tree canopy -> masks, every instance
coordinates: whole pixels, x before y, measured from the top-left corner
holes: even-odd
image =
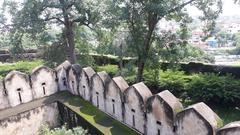
[[[6,0],[4,3],[5,10],[6,10],[10,13],[12,17],[11,24],[6,26],[10,29],[14,39],[22,40],[23,33],[27,33],[31,34],[32,38],[36,38],[37,35],[45,30],[49,27],[57,26],[62,29],[62,41],[66,47],[67,53],[70,61],[73,63],[76,61],[75,50],[74,52],[75,47],[74,36],[75,36],[74,29],[78,26],[84,25],[90,28],[97,23],[100,17],[97,6],[99,1],[83,0],[24,0],[23,3],[18,3],[13,0]],[[2,19],[4,22],[4,17]],[[20,42],[17,43],[20,44]]]
[[[215,21],[222,10],[222,0],[160,0],[116,0],[114,3],[115,9],[120,11],[115,15],[119,17],[119,12],[121,13],[119,19],[127,24],[127,27],[130,32],[132,39],[131,44],[138,56],[138,67],[137,82],[142,80],[143,71],[145,64],[149,57],[149,53],[152,47],[152,44],[155,42],[164,40],[164,44],[160,44],[162,48],[169,48],[175,45],[182,45],[186,43],[187,23],[189,23],[189,16],[186,10],[186,6],[190,5],[196,7],[201,10],[203,15],[199,18],[205,23],[204,31],[206,36],[211,34],[212,29],[215,25]],[[168,36],[164,34],[158,34],[162,32],[158,29],[158,25],[163,19],[168,20],[173,20],[180,23],[180,25],[182,32],[178,38],[176,35]],[[168,41],[168,43],[165,42]]]
[[[188,25],[191,21],[191,17],[188,15],[187,6],[193,6],[202,11],[202,15],[200,18],[204,25],[203,29],[206,37],[211,34],[216,23],[215,21],[222,10],[222,0],[113,0],[115,1],[107,0],[25,0],[21,3],[18,3],[13,0],[5,0],[2,10],[0,13],[0,27],[8,30],[11,33],[10,40],[18,48],[22,48],[21,44],[22,40],[26,33],[33,39],[39,40],[42,39],[49,39],[44,32],[47,28],[56,27],[62,30],[59,40],[64,47],[69,60],[73,63],[76,61],[76,57],[75,53],[76,43],[80,43],[84,42],[84,39],[76,39],[76,34],[78,26],[85,26],[96,33],[96,38],[101,46],[98,51],[100,52],[104,52],[104,45],[108,44],[118,46],[121,51],[114,51],[117,52],[121,52],[120,55],[123,55],[122,48],[122,44],[115,44],[114,36],[118,36],[121,31],[127,33],[123,43],[126,44],[125,51],[130,52],[135,56],[137,56],[137,64],[138,70],[137,77],[137,81],[141,81],[143,77],[143,72],[146,62],[162,59],[176,53],[176,46],[184,47],[187,45],[188,33]],[[180,28],[178,31],[164,30],[160,26],[163,20],[177,22]],[[6,18],[2,12],[7,12],[12,16],[11,23],[6,25]],[[168,51],[163,53],[163,49]]]

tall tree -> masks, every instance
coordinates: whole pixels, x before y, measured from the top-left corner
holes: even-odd
[[[85,0],[25,0],[20,4],[11,0],[6,0],[4,4],[8,9],[9,12],[12,16],[12,20],[10,26],[11,33],[15,33],[13,34],[19,37],[16,39],[21,39],[22,34],[14,34],[17,33],[31,33],[33,39],[37,34],[43,31],[48,27],[60,26],[63,29],[62,36],[67,53],[69,59],[71,63],[75,63],[76,59],[75,50],[75,35],[74,30],[77,25],[79,26],[84,25],[91,28],[97,21],[100,17],[96,10],[92,10],[92,6],[97,5],[97,1]]]
[[[215,24],[215,20],[222,11],[222,0],[116,0],[114,6],[116,9],[117,16],[121,11],[122,15],[118,18],[126,23],[131,34],[132,40],[132,44],[131,44],[135,51],[138,57],[138,62],[137,67],[138,65],[137,80],[138,82],[142,80],[144,67],[146,62],[149,57],[149,52],[151,48],[153,43],[157,38],[158,34],[157,27],[159,23],[162,19],[171,20],[175,20],[179,22],[183,19],[188,15],[184,8],[189,5],[197,7],[198,9],[202,11],[203,15],[200,19],[206,24],[204,28],[206,35],[212,34],[210,32]]]

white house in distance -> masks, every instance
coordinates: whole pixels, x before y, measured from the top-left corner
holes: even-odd
[[[52,69],[49,68],[45,66],[40,66],[38,67],[37,67],[32,71],[31,78],[33,94],[34,98],[40,98],[42,97],[51,95],[57,92],[58,90],[58,85],[57,81],[56,72]]]
[[[91,78],[96,72],[90,67],[85,67],[87,68],[83,68],[81,73],[80,75],[79,90],[80,95],[86,100],[91,101]]]
[[[174,122],[175,116],[177,112],[183,110],[183,107],[179,100],[171,93],[167,90],[166,90],[157,94],[152,96],[153,97],[148,98],[146,107],[147,109],[146,113],[147,119],[146,126],[147,124],[147,135],[174,135]]]
[[[123,121],[123,103],[124,99],[123,97],[123,93],[129,86],[125,80],[120,76],[119,77],[115,77],[109,81],[107,83],[105,87],[105,94],[106,112],[110,114],[120,121]]]
[[[145,114],[144,109],[145,111],[145,105],[148,98],[152,96],[152,94],[151,92],[144,83],[140,82],[131,86],[126,90],[124,92],[124,100],[125,98],[124,105],[125,109],[124,114],[124,122],[144,134],[145,130]]]
[[[13,107],[20,104],[25,103],[26,103],[33,100],[33,94],[31,89],[30,84],[29,76],[26,74],[22,73],[18,71],[11,71],[5,78],[4,80],[6,91],[8,98],[10,106]]]

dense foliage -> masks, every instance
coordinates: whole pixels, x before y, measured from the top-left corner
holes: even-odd
[[[58,65],[65,61],[65,60],[67,56],[66,52],[64,50],[66,49],[64,45],[60,42],[56,42],[51,45],[49,46],[44,46],[43,58],[49,65],[53,66],[53,67]]]
[[[221,12],[222,8],[222,0],[209,0],[207,1],[189,0],[188,1],[182,0],[177,1],[173,0],[164,1],[152,0],[145,0],[141,1],[129,0],[117,0],[114,4],[115,9],[119,12],[112,12],[113,16],[126,23],[130,38],[128,46],[132,48],[132,52],[137,56],[137,69],[138,67],[137,76],[137,81],[141,81],[143,77],[143,72],[147,61],[151,61],[152,52],[161,58],[162,55],[161,50],[164,48],[168,50],[167,56],[169,59],[168,54],[175,54],[175,46],[179,46],[183,47],[187,44],[188,34],[188,25],[191,21],[191,18],[188,14],[185,9],[186,6],[190,5],[195,7],[202,11],[203,15],[200,19],[205,22],[204,30],[205,36],[210,35],[212,30],[215,25],[215,20]],[[176,32],[170,30],[166,30],[158,26],[158,25],[162,20],[173,21],[177,22],[180,26],[180,30]]]
[[[185,8],[189,5],[196,7],[203,13],[200,19],[205,24],[203,28],[205,36],[210,35],[215,25],[215,21],[222,10],[222,0],[209,0],[205,1],[199,0],[144,0],[140,1],[130,0],[117,0],[113,1],[109,0],[26,0],[19,2],[12,0],[5,0],[0,11],[0,30],[5,30],[10,36],[9,43],[13,46],[12,53],[21,53],[24,48],[23,44],[28,44],[28,46],[35,46],[41,44],[47,44],[45,36],[46,31],[52,30],[54,31],[58,30],[59,45],[64,46],[64,48],[61,52],[65,54],[65,58],[69,59],[72,63],[76,63],[76,54],[78,53],[86,55],[90,53],[89,49],[93,44],[96,48],[92,50],[101,54],[111,53],[119,56],[120,62],[124,56],[129,55],[137,57],[137,65],[138,69],[136,79],[141,82],[145,65],[149,61],[155,63],[155,61],[151,61],[153,55],[155,60],[160,60],[164,59],[173,61],[177,58],[181,59],[185,56],[184,51],[175,51],[184,48],[189,37],[188,31],[189,31],[188,25],[192,20]],[[160,27],[161,21],[168,21],[176,22],[180,27],[177,31],[166,30]],[[87,31],[78,27],[84,27],[93,33],[91,36],[93,40],[87,40],[87,37],[79,38],[79,28],[82,34]],[[84,65],[91,65],[91,62],[87,64],[89,58],[82,57]],[[11,24],[10,26],[5,15],[7,13],[11,15]],[[28,38],[29,43],[24,43],[24,38]],[[57,57],[58,53],[52,53],[56,55],[52,57]],[[175,55],[180,57],[176,57],[170,58]],[[51,40],[51,43],[56,42]]]
[[[81,127],[76,127],[72,129],[68,129],[64,126],[63,126],[59,128],[55,128],[51,130],[48,126],[43,126],[41,130],[39,131],[38,135],[86,135],[87,133],[88,132]]]
[[[207,74],[200,74],[194,75],[189,83],[186,88],[186,92],[187,92],[189,97],[195,101],[202,101],[206,102],[210,104],[217,104],[221,103],[221,105],[225,104],[226,105],[238,105],[240,100],[240,84],[239,80],[236,79],[230,75],[222,76],[216,75],[218,74],[209,73]]]
[[[152,70],[144,70],[144,81],[151,90],[155,94],[163,90],[169,89],[174,95],[184,100],[189,100],[192,102],[205,102],[209,104],[213,104],[217,105],[221,102],[221,105],[234,106],[239,104],[240,98],[240,81],[229,74],[225,76],[212,73],[202,73],[186,74],[185,72],[171,69],[164,71],[160,70],[156,71]],[[104,70],[108,72],[112,75],[113,74],[118,74],[117,68],[112,65],[107,65],[97,69],[97,71]],[[132,84],[135,80],[134,73],[130,74],[123,74],[126,81]],[[136,72],[136,69],[131,72]],[[124,70],[127,71],[127,69]],[[160,72],[158,73],[155,72]]]

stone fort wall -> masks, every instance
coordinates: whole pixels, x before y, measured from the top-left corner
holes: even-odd
[[[12,115],[9,117],[5,117],[7,118],[0,119],[0,135],[36,135],[42,127],[46,124],[50,127],[52,128],[53,127],[59,126],[60,122],[59,121],[59,115],[57,103],[51,103],[51,104],[40,106],[38,107],[27,111]]]
[[[55,69],[51,69],[44,66],[36,67],[30,75],[16,71],[11,72],[0,82],[0,110],[17,106],[58,92],[66,90],[75,95],[80,96],[91,103],[102,111],[110,115],[117,120],[118,120],[139,131],[140,133],[150,135],[229,135],[240,135],[240,122],[232,122],[221,128],[221,120],[216,113],[211,110],[205,103],[198,103],[185,108],[184,108],[179,100],[171,93],[167,90],[161,92],[155,95],[153,95],[147,86],[142,82],[129,86],[125,80],[120,76],[112,78],[104,71],[96,73],[91,67],[86,67],[84,68],[77,64],[71,65],[67,60]]]

